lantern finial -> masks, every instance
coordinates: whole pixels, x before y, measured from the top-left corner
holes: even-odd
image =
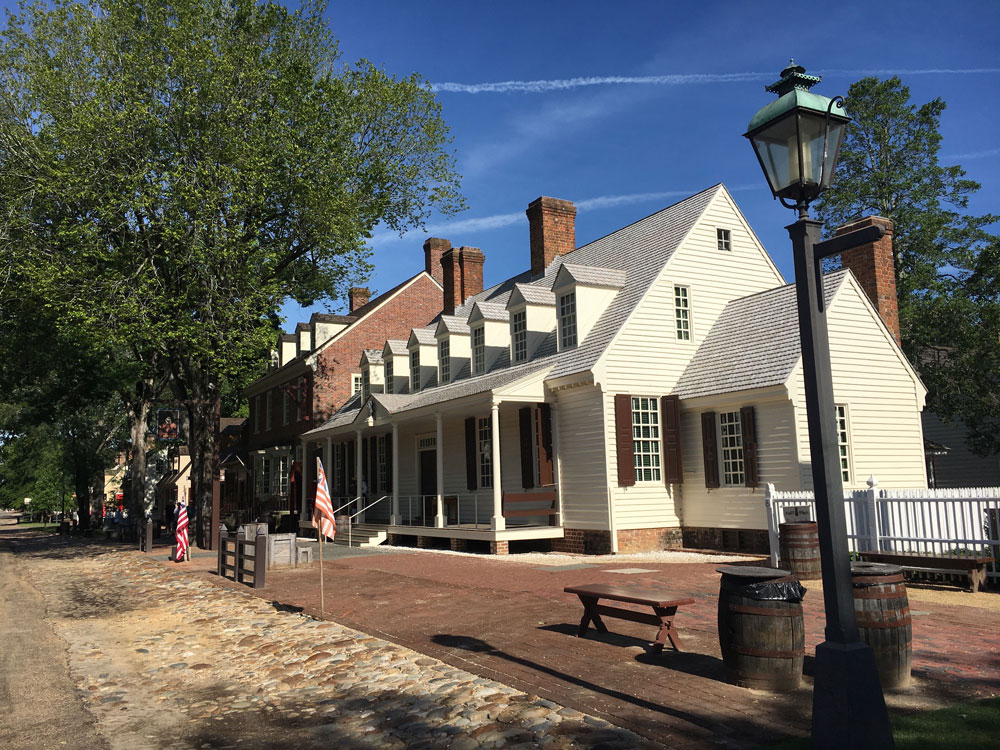
[[[776,82],[765,87],[766,92],[776,93],[779,97],[795,89],[807,91],[822,80],[821,76],[806,75],[804,67],[795,63],[794,59],[790,58],[789,65],[780,72],[781,79]]]

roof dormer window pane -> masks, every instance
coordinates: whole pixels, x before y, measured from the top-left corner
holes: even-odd
[[[385,362],[385,391],[389,394],[393,393],[393,379],[394,375],[393,370],[393,358],[391,355],[386,357]]]
[[[439,366],[439,384],[447,384],[450,380],[450,344],[449,339],[445,338],[440,340],[438,344]]]
[[[420,388],[420,362],[419,349],[410,350],[410,381],[411,379],[410,389],[411,393],[419,392]]]
[[[367,366],[362,372],[362,376],[361,398],[362,402],[366,402],[370,395],[370,370]]]
[[[577,345],[577,321],[575,299],[575,292],[571,292],[559,297],[559,328],[560,350],[573,347]]]
[[[485,370],[485,326],[479,326],[471,330],[471,337],[473,360],[473,374],[482,374]]]
[[[526,317],[526,311],[522,310],[511,315],[511,332],[513,355],[514,363],[527,361],[527,340]]]

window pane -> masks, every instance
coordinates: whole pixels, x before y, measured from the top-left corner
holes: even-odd
[[[645,482],[660,481],[659,467],[660,463],[659,420],[658,402],[655,397],[632,397],[632,422],[635,477],[636,481]]]

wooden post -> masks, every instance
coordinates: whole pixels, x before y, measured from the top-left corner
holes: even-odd
[[[267,545],[267,535],[263,534],[258,534],[255,539],[254,576],[254,581],[253,585],[254,589],[261,589],[265,587],[265,576]]]
[[[152,554],[153,540],[153,523],[152,519],[148,519],[146,523],[145,534],[145,554]]]
[[[779,563],[778,556],[779,547],[778,524],[776,517],[776,511],[774,504],[773,496],[775,492],[775,487],[773,483],[766,483],[764,498],[770,556],[770,567],[777,568]]]
[[[220,528],[219,532],[218,549],[217,573],[221,578],[224,574],[225,552],[226,545],[227,533],[225,528]]]

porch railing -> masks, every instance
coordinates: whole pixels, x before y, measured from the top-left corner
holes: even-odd
[[[845,491],[844,496],[848,544],[852,552],[877,551],[914,552],[936,554],[986,554],[1000,559],[1000,487],[940,489],[879,489],[873,477],[868,490]],[[778,564],[778,526],[785,521],[786,516],[815,521],[815,503],[812,491],[780,492],[768,484],[765,496],[771,563]],[[994,580],[1000,579],[998,563],[988,565],[987,576]]]
[[[493,500],[492,493],[464,493],[462,494],[444,494],[442,510],[445,528],[455,528],[460,527],[477,529],[490,528],[493,510]],[[400,524],[406,526],[434,527],[437,513],[437,495],[416,495],[412,496],[400,496],[399,501]]]
[[[348,546],[352,548],[352,531],[354,523],[354,519],[368,510],[382,502],[387,500],[391,500],[391,496],[384,495],[366,506],[361,507],[360,509],[353,514],[347,517],[348,530]]]

